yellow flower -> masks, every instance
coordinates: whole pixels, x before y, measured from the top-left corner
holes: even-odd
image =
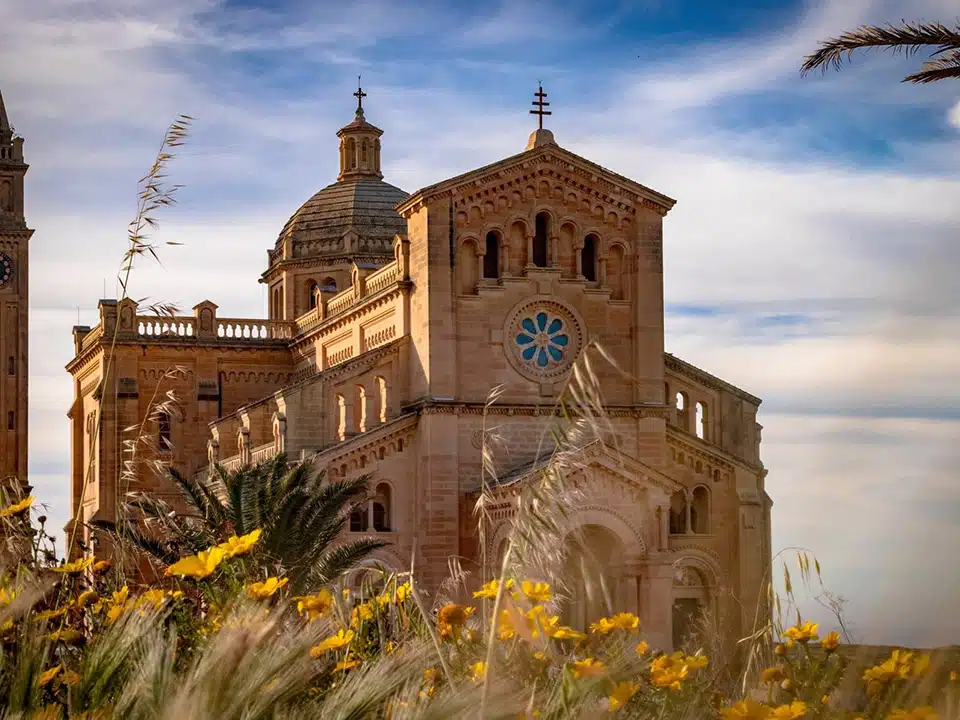
[[[549,602],[552,598],[552,594],[550,585],[546,583],[536,582],[526,580],[521,583],[521,588],[528,601],[536,604]]]
[[[914,653],[898,649],[893,651],[890,658],[879,665],[873,667],[864,672],[863,679],[867,684],[868,693],[872,694],[876,692],[884,685],[898,679],[906,679],[924,674],[929,667],[930,659],[928,655],[914,659]]]
[[[495,579],[484,584],[480,590],[473,593],[473,598],[480,598],[495,599],[498,592],[500,583],[499,579]],[[508,590],[512,588],[514,583],[512,578],[507,580],[504,588]]]
[[[685,659],[686,666],[691,670],[696,670],[704,667],[709,663],[707,655],[696,654],[693,656],[687,656]]]
[[[0,588],[0,607],[6,607],[10,605],[13,601],[17,595],[16,591],[9,591],[5,588]]]
[[[137,600],[137,606],[140,607],[152,604],[155,610],[159,610],[166,601],[168,596],[164,590],[160,589],[152,589],[143,593]]]
[[[635,653],[638,655],[642,655],[646,654],[649,648],[647,641],[642,641],[635,647]]]
[[[71,563],[69,563],[50,569],[54,572],[73,575],[82,573],[94,563],[95,558],[92,556],[86,559],[79,559]]]
[[[177,575],[183,577],[191,577],[195,579],[202,579],[210,576],[226,558],[225,551],[218,546],[191,556],[183,558],[166,569],[166,575]]]
[[[35,499],[32,495],[19,502],[8,506],[0,511],[0,518],[3,518],[16,516],[29,510]]]
[[[41,674],[38,680],[38,686],[43,687],[50,683],[62,669],[62,665],[59,664]]]
[[[103,560],[97,562],[92,566],[91,570],[94,575],[99,575],[104,573],[109,570],[112,564],[110,560]]]
[[[67,613],[69,607],[65,606],[57,609],[42,611],[34,616],[34,621],[40,622],[60,617]]]
[[[120,590],[113,593],[111,600],[113,604],[123,604],[127,601],[129,594],[129,589],[125,584]]]
[[[895,709],[887,716],[887,720],[938,720],[939,716],[933,707],[928,706],[924,706],[909,711],[901,709]]]
[[[456,604],[448,604],[441,608],[437,615],[437,625],[447,625],[454,628],[463,626],[475,610],[475,608]]]
[[[80,645],[85,641],[85,637],[83,633],[77,630],[70,628],[67,628],[54,632],[48,635],[48,639],[52,642],[62,642],[69,645]]]
[[[114,603],[108,610],[106,619],[108,624],[114,624],[122,615],[136,606],[136,602],[132,599],[121,603]]]
[[[778,666],[774,666],[765,669],[761,672],[760,679],[763,684],[767,684],[778,683],[787,677],[786,676],[782,668]]]
[[[351,626],[354,627],[359,628],[362,622],[374,619],[373,608],[367,603],[362,603],[354,608],[351,614]]]
[[[315,658],[331,650],[338,650],[350,644],[354,638],[354,634],[353,630],[346,630],[340,629],[336,635],[329,637],[311,649],[310,655]]]
[[[806,643],[810,641],[814,641],[818,639],[817,631],[820,624],[806,621],[801,624],[787,629],[784,634],[788,639],[788,645],[797,642]]]
[[[294,598],[297,602],[298,613],[302,615],[306,614],[310,622],[322,616],[333,607],[333,596],[327,589],[321,589],[315,595],[307,596],[302,596]]]
[[[512,638],[516,635],[516,630],[511,613],[507,610],[502,610],[499,618],[497,627],[498,635],[498,639],[505,640]]]
[[[361,661],[354,657],[350,656],[338,662],[334,668],[333,672],[342,672],[356,667],[360,665]]]
[[[396,588],[393,599],[394,603],[402,604],[411,596],[412,590],[410,583],[406,582]]]
[[[96,602],[99,600],[99,595],[96,591],[88,590],[79,594],[75,602],[76,607],[83,608]]]
[[[769,706],[749,700],[743,700],[736,703],[732,706],[721,710],[721,714],[724,720],[766,720],[771,717],[772,710]]]
[[[560,627],[552,628],[547,634],[554,639],[561,640],[581,640],[587,637],[585,634],[567,626],[558,626]]]
[[[838,632],[832,630],[821,642],[821,647],[828,651],[832,651],[836,649],[840,643],[840,636]]]
[[[440,671],[435,668],[426,668],[423,673],[424,681],[429,682],[435,682],[440,679]]]
[[[591,677],[601,675],[605,672],[604,664],[600,661],[595,660],[591,658],[587,658],[575,662],[572,667],[573,674],[577,678]]]
[[[775,654],[778,656],[785,656],[788,648],[785,644],[777,644],[774,649]]]
[[[633,696],[640,689],[638,684],[631,682],[619,682],[613,688],[608,698],[610,712],[616,711],[626,705]]]
[[[788,704],[779,706],[772,711],[770,718],[778,720],[798,720],[806,715],[807,711],[807,705],[803,702],[798,700]]]
[[[633,633],[637,633],[639,626],[639,618],[631,613],[620,613],[610,618],[603,617],[595,623],[591,624],[590,628],[591,632],[606,634],[618,629],[628,630]]]
[[[472,678],[476,683],[483,681],[486,675],[487,669],[487,664],[482,661],[478,661],[470,666]]]
[[[275,577],[269,577],[266,581],[254,583],[248,586],[247,591],[248,597],[252,599],[261,600],[269,598],[288,583],[288,578],[279,579]]]
[[[261,529],[256,529],[250,533],[239,537],[235,535],[227,539],[227,541],[216,546],[216,548],[222,551],[224,560],[249,554],[259,540],[262,532]]]

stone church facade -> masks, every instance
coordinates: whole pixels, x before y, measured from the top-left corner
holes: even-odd
[[[497,427],[499,479],[487,557],[499,556],[515,510],[514,495],[534,471],[562,386],[589,342],[598,342],[620,367],[598,370],[610,432],[582,448],[583,461],[571,478],[584,494],[573,519],[619,609],[640,612],[649,641],[663,648],[677,643],[695,609],[705,606],[721,614],[731,638],[753,628],[770,566],[770,504],[759,454],[758,398],[664,351],[662,228],[674,200],[559,147],[549,130],[536,130],[522,153],[408,194],[382,180],[380,130],[365,119],[360,91],[355,120],[339,130],[340,175],[297,210],[278,236],[259,281],[268,287],[269,319],[223,318],[214,302],[202,301],[189,316],[161,319],[140,314],[134,301],[100,301],[98,326],[74,328],[75,357],[68,366],[77,390],[71,410],[73,520],[112,519],[125,492],[144,488],[173,498],[173,489],[146,472],[121,488],[123,429],[143,422],[157,396],[176,392],[179,408],[149,424],[163,458],[184,472],[205,475],[214,461],[232,470],[285,452],[290,459],[306,459],[333,479],[370,474],[371,496],[365,510],[350,516],[350,535],[375,534],[392,542],[376,559],[396,571],[409,568],[413,552],[422,581],[435,588],[446,575],[451,557],[476,572],[481,554],[471,509],[480,479],[484,427]],[[112,373],[104,378],[107,346],[116,329],[118,341]],[[570,610],[584,623],[597,611],[587,598]],[[487,395],[496,384],[505,388],[485,418]],[[171,378],[174,365],[186,371]]]

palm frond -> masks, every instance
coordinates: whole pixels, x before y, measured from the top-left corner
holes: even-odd
[[[368,538],[364,538],[355,541],[349,542],[331,549],[324,553],[310,571],[308,575],[308,581],[314,587],[326,585],[349,570],[353,568],[375,551],[389,545],[389,542]]]
[[[186,479],[174,468],[168,467],[167,471],[169,476],[180,488],[185,495],[188,502],[194,506],[200,514],[218,524],[224,524],[227,519],[227,512],[220,500],[207,488],[193,479]]]
[[[100,520],[94,520],[89,525],[108,534],[120,544],[126,542],[131,543],[138,549],[166,564],[171,564],[180,559],[181,554],[175,544],[168,541],[157,540],[141,533],[137,528],[128,523],[121,530],[111,522]]]
[[[926,47],[932,48],[932,57],[950,51],[960,49],[960,27],[950,28],[940,23],[904,23],[900,25],[889,24],[885,27],[873,26],[864,26],[835,38],[824,41],[816,52],[807,57],[801,69],[801,75],[820,67],[824,72],[830,67],[840,70],[845,55],[848,59],[854,51],[863,49],[884,48],[909,56]],[[911,80],[912,76],[905,79],[917,82],[929,82],[933,80]]]
[[[954,50],[947,56],[926,62],[919,71],[906,77],[905,81],[924,84],[944,79],[960,79],[960,50]]]

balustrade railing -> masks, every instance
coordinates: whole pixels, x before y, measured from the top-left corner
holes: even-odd
[[[341,312],[352,306],[356,301],[356,295],[355,290],[352,286],[339,293],[329,300],[327,306],[327,315],[332,316]]]
[[[196,319],[192,317],[171,317],[167,318],[152,316],[136,316],[136,330],[139,337],[153,338],[166,337],[196,337]]]
[[[243,467],[243,458],[239,454],[237,455],[223,460],[219,463],[226,471],[231,472],[239,469]]]
[[[241,339],[289,339],[293,337],[295,324],[291,322],[262,320],[217,318],[217,334],[218,338]]]
[[[396,282],[398,270],[396,261],[388,264],[366,278],[366,294],[371,295],[385,288],[390,286]]]
[[[273,441],[253,449],[251,452],[251,464],[256,465],[272,458],[276,455],[275,443]]]

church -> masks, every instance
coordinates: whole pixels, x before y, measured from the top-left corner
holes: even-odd
[[[770,502],[760,455],[759,398],[664,351],[663,224],[675,200],[563,148],[543,125],[545,92],[534,103],[539,122],[522,152],[409,193],[382,179],[383,130],[367,121],[360,89],[354,119],[338,130],[339,175],[295,210],[270,249],[260,280],[268,292],[268,319],[228,318],[211,299],[196,304],[192,314],[167,319],[140,313],[133,299],[99,301],[99,324],[73,328],[75,356],[67,367],[74,381],[70,524],[114,517],[126,491],[143,489],[173,499],[175,489],[146,471],[121,488],[125,428],[143,423],[156,399],[173,390],[179,406],[149,422],[160,458],[184,473],[203,478],[215,462],[229,469],[243,468],[282,453],[336,479],[369,474],[372,489],[365,509],[350,516],[350,535],[375,535],[391,542],[375,559],[392,570],[409,569],[413,553],[419,578],[430,589],[446,578],[452,557],[479,577],[481,550],[472,511],[480,483],[485,428],[496,427],[500,439],[494,522],[487,535],[486,558],[501,556],[516,508],[515,495],[536,471],[545,434],[560,420],[556,405],[574,364],[591,342],[600,345],[620,367],[598,367],[610,435],[585,444],[572,480],[583,492],[572,519],[618,609],[639,613],[650,645],[670,649],[684,637],[697,610],[710,609],[733,640],[751,631],[763,613],[771,563]],[[568,610],[580,626],[596,618],[596,603],[578,598]],[[115,332],[118,344],[108,373],[107,354]],[[497,402],[484,409],[493,387],[503,386]]]

